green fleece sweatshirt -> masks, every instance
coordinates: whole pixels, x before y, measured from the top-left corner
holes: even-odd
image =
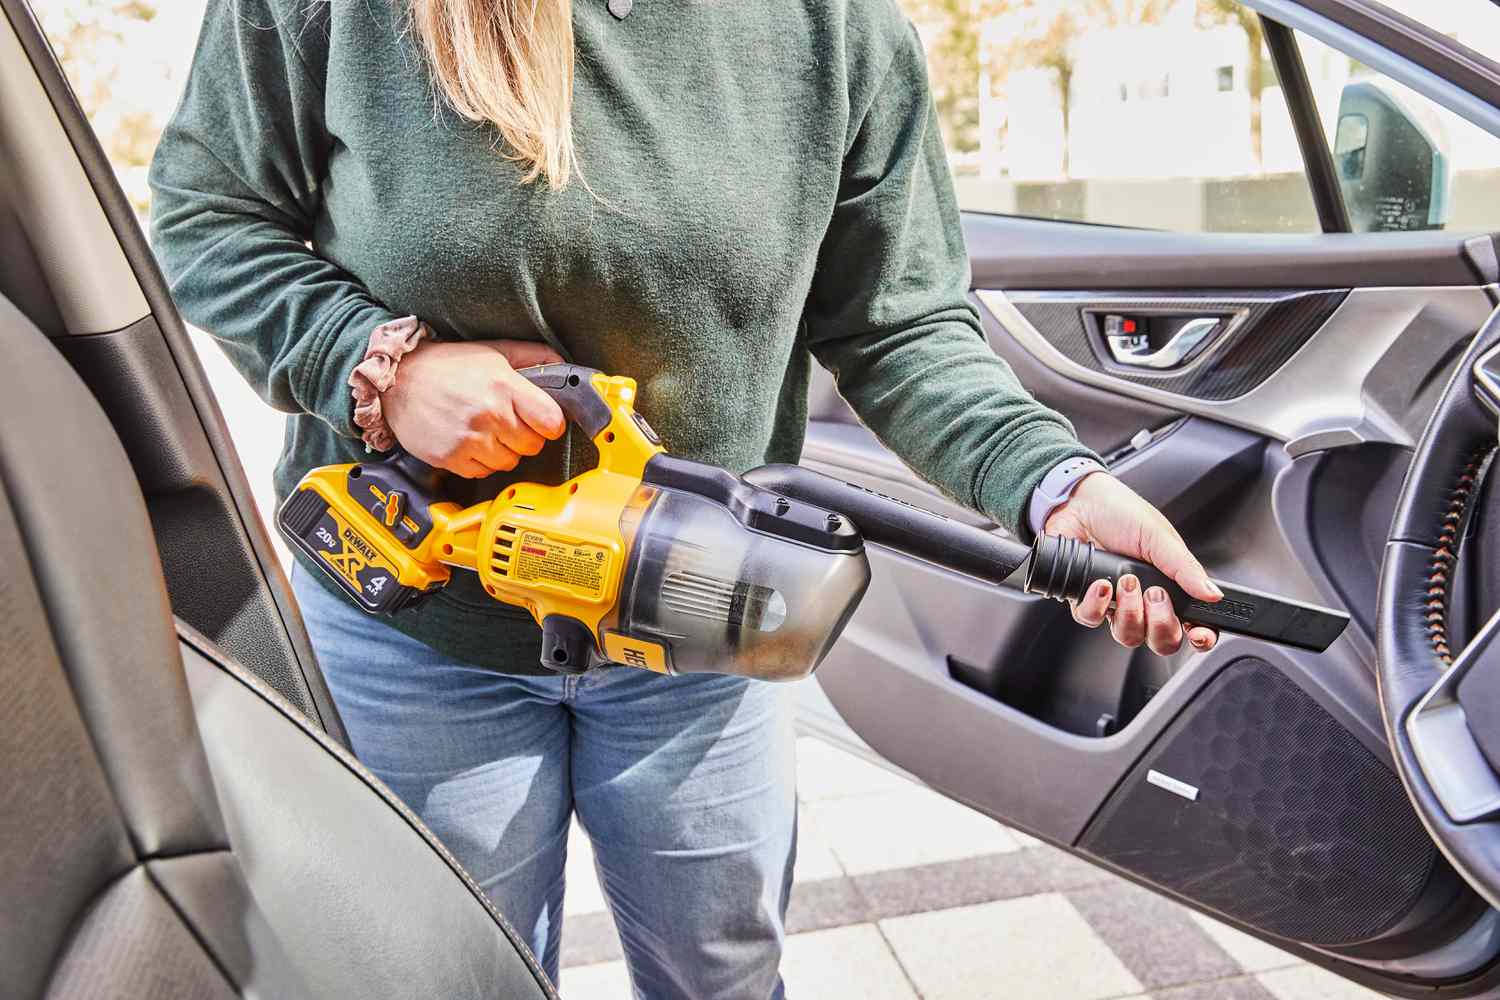
[[[573,122],[585,180],[559,192],[525,184],[494,130],[463,121],[436,101],[419,51],[402,21],[402,0],[211,0],[186,90],[152,163],[154,245],[185,317],[211,334],[269,404],[291,415],[275,485],[282,498],[309,467],[363,459],[346,382],[376,325],[411,313],[444,337],[545,339],[569,360],[639,380],[639,407],[673,453],[742,471],[767,462],[796,462],[803,442],[810,364],[826,365],[858,417],[922,477],[1026,537],[1025,511],[1032,489],[1055,463],[1086,452],[1062,417],[1035,402],[987,346],[966,294],[970,272],[919,40],[893,0],[639,0],[623,20],[610,15],[605,0],[573,0],[577,58]],[[538,671],[539,631],[524,614],[486,598],[471,575],[459,573],[450,588],[392,623],[435,648],[472,663],[519,674]],[[508,477],[557,481],[590,460],[579,442],[553,446]],[[465,501],[495,494],[504,478],[457,487]]]

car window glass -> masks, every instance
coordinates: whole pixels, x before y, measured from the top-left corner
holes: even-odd
[[[1500,139],[1424,96],[1299,31],[1297,38],[1353,229],[1358,232],[1444,229],[1481,232],[1500,230]],[[1500,17],[1457,18],[1451,4],[1423,5],[1426,23],[1471,47],[1500,45]]]
[[[1311,232],[1319,227],[1289,113],[1254,11],[1232,0],[1037,0],[1024,4],[996,0],[902,0],[926,46],[942,130],[963,209],[1189,232]]]

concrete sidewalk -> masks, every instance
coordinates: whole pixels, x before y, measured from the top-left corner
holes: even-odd
[[[1067,1000],[1152,997],[1162,1000],[1352,1000],[1377,996],[1258,941],[1093,868],[876,765],[811,737],[798,740],[801,844],[795,878],[783,972],[789,997],[873,1000],[981,1000],[985,998]],[[566,1000],[624,1000],[632,995],[616,936],[598,887],[587,840],[576,828],[570,846],[561,989]]]

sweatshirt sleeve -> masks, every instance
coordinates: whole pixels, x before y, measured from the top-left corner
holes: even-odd
[[[376,302],[354,277],[323,258],[310,245],[332,141],[323,120],[323,78],[326,5],[306,6],[272,0],[218,0],[209,4],[185,92],[159,143],[149,174],[152,191],[152,244],[185,319],[209,333],[266,402],[281,411],[315,414],[344,436],[358,437],[347,380],[376,326],[396,317]]]
[[[922,46],[909,25],[887,69],[860,106],[855,106],[837,203],[820,249],[818,266],[804,315],[808,345],[817,360],[834,374],[841,395],[876,436],[916,472],[958,502],[979,511],[1028,540],[1032,534],[1025,515],[1033,489],[1053,466],[1070,457],[1093,454],[1077,440],[1068,421],[1027,394],[1007,364],[987,346],[977,313],[967,298],[970,274],[957,205],[928,83]]]

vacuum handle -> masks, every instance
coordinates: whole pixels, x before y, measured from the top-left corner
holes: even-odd
[[[1111,553],[1084,541],[1042,534],[1034,542],[1024,585],[1026,592],[1059,600],[1079,600],[1093,582],[1103,579],[1114,585],[1123,575],[1134,574],[1143,588],[1163,587],[1182,621],[1315,651],[1322,652],[1341,635],[1350,618],[1342,612],[1215,581],[1223,593],[1223,600],[1211,603],[1189,596],[1178,584],[1154,566]]]
[[[367,468],[372,465],[388,467],[402,475],[431,500],[435,500],[439,490],[449,473],[426,463],[407,452],[398,445],[395,449],[377,462],[371,463],[364,463]]]
[[[607,427],[611,419],[609,407],[591,380],[598,370],[571,364],[548,364],[519,369],[517,373],[548,393],[558,404],[568,419],[582,429],[591,439]],[[378,461],[362,463],[366,469],[384,469],[387,476],[400,476],[429,504],[439,499],[440,490],[449,473],[425,463],[398,445]]]
[[[607,428],[612,419],[611,409],[592,379],[600,373],[597,369],[566,363],[554,363],[518,369],[518,374],[547,392],[558,404],[567,418],[581,429],[591,440]]]

